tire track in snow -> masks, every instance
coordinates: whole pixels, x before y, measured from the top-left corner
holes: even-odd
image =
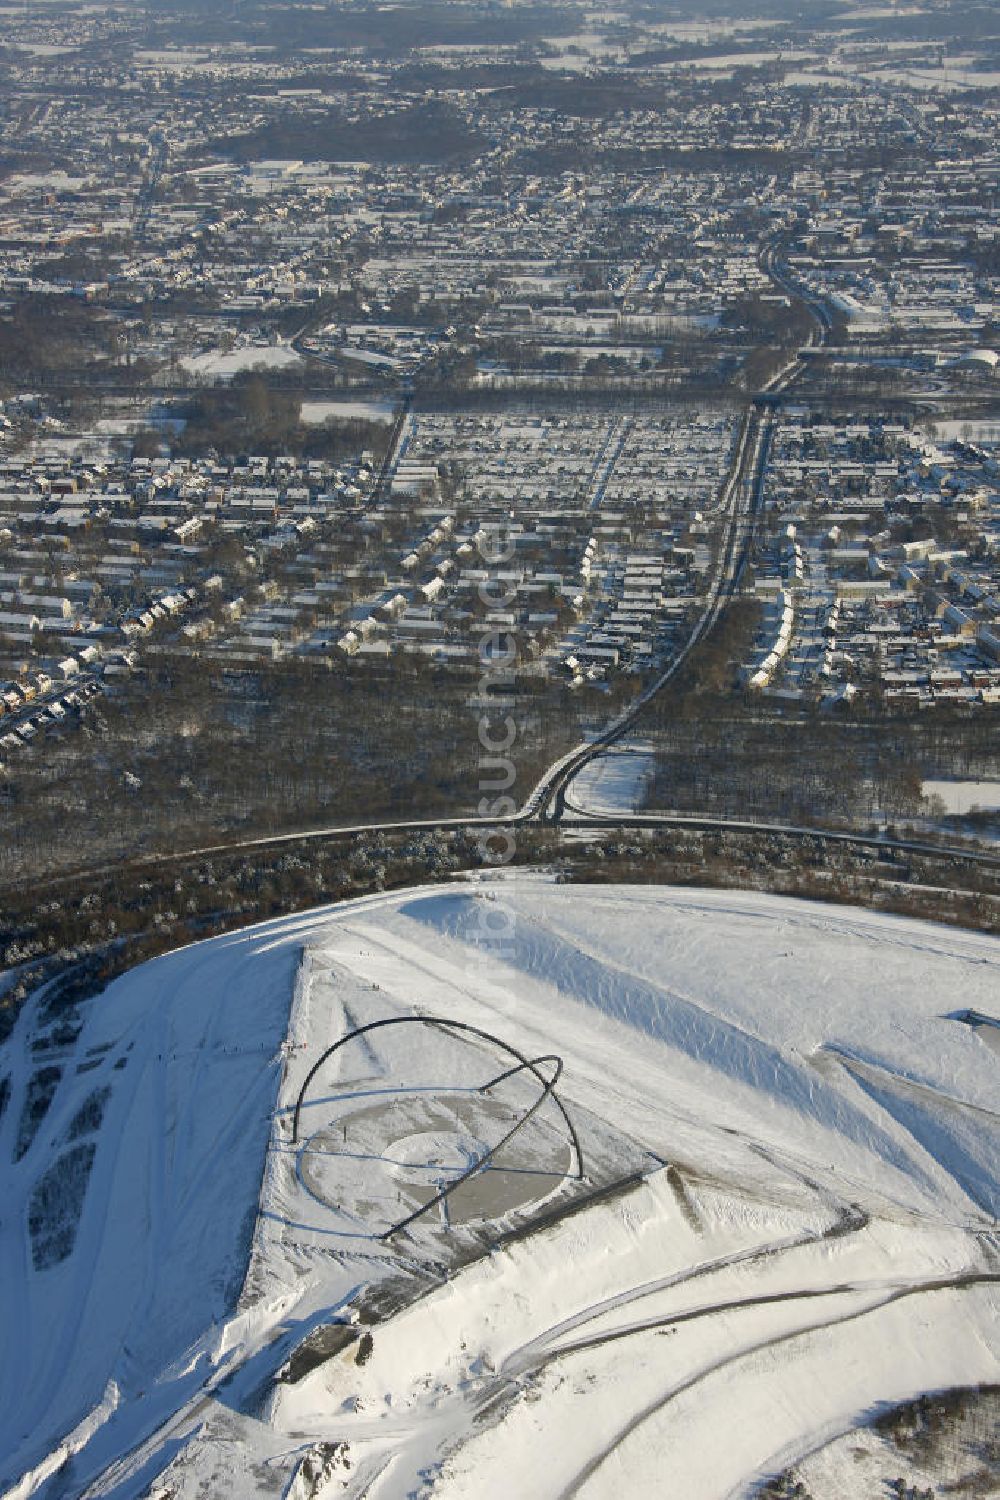
[[[864,1229],[868,1222],[867,1216],[859,1214],[856,1218],[839,1220],[827,1230],[794,1235],[726,1254],[612,1295],[556,1323],[506,1357],[498,1373],[501,1378],[516,1379],[528,1371],[543,1367],[553,1341],[618,1309],[688,1283],[746,1263],[760,1263],[801,1248],[829,1241]]]
[[[696,1372],[662,1396],[647,1405],[632,1417],[612,1442],[591,1458],[559,1495],[558,1500],[573,1500],[612,1454],[633,1436],[640,1427],[680,1396],[723,1369],[762,1352],[778,1348],[815,1333],[854,1322],[895,1303],[911,1297],[946,1291],[965,1290],[978,1285],[1000,1283],[1000,1273],[972,1272],[959,1277],[930,1279],[895,1289],[871,1305],[849,1311],[841,1316],[819,1320],[797,1329],[766,1338],[713,1362],[706,1369]],[[685,1318],[664,1319],[661,1326],[692,1320],[693,1316],[705,1317],[740,1309],[741,1303],[709,1308]],[[810,1292],[794,1295],[784,1300],[794,1300],[803,1296],[824,1295]],[[841,1295],[840,1288],[827,1289],[826,1295]],[[754,1306],[759,1299],[748,1299],[744,1306]],[[636,1331],[655,1331],[657,1324]],[[779,1297],[771,1296],[768,1300],[774,1302]]]

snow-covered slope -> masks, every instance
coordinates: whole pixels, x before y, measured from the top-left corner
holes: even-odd
[[[664,1484],[693,1497],[737,1495],[859,1422],[879,1403],[958,1384],[1000,1381],[1000,1119],[994,1019],[1000,1012],[1000,944],[981,936],[845,909],[733,892],[570,886],[522,876],[372,897],[183,950],[133,972],[85,1007],[82,1031],[43,1053],[31,1045],[55,1034],[42,999],[25,1011],[0,1063],[14,1084],[0,1124],[3,1478],[22,1495],[206,1495],[533,1496],[655,1494]],[[583,1180],[566,1122],[548,1098],[484,1171],[398,1234],[388,1232],[500,1139],[540,1098],[540,1077],[524,1068],[482,1092],[512,1061],[480,1032],[491,1033],[551,1077],[579,1140]],[[60,1067],[51,1103],[22,1154],[26,1090],[43,1065]],[[393,1020],[337,1051],[310,1080],[294,1131],[296,1100],[325,1047],[373,1020]],[[394,1023],[416,1015],[444,1017],[478,1032]]]
[[[196,1372],[184,1375],[188,1351],[234,1304],[243,1279],[280,1068],[280,1053],[300,951],[253,934],[197,947],[152,962],[112,984],[102,997],[81,1007],[83,1027],[75,1041],[67,1041],[80,1017],[48,1014],[44,995],[25,1009],[0,1061],[12,1091],[0,1122],[0,1329],[0,1480],[7,1483],[46,1460],[65,1435],[97,1411],[129,1443],[135,1423],[158,1422],[171,1408],[175,1390],[201,1382]],[[58,1072],[52,1102],[32,1133],[25,1110],[41,1072]]]

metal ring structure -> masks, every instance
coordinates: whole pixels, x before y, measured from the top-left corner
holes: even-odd
[[[486,1167],[502,1149],[528,1122],[550,1097],[557,1107],[566,1125],[577,1162],[576,1180],[584,1178],[583,1158],[577,1132],[565,1108],[554,1090],[563,1070],[563,1061],[557,1054],[549,1054],[531,1059],[488,1031],[470,1024],[436,1016],[418,1015],[386,1018],[359,1026],[327,1048],[309,1071],[300,1090],[294,1110],[292,1140],[293,1146],[298,1140],[301,1109],[309,1086],[324,1063],[338,1050],[364,1034],[384,1027],[411,1024],[419,1024],[472,1034],[498,1047],[517,1060],[516,1065],[480,1086],[479,1092],[484,1093],[521,1071],[529,1071],[543,1087],[538,1098],[507,1133],[446,1187],[415,1211],[380,1234],[377,1239],[386,1241],[445,1200],[461,1185]],[[556,1066],[550,1080],[541,1071],[541,1065],[550,1062]]]

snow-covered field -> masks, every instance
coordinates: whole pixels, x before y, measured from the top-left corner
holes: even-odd
[[[395,419],[396,405],[390,397],[382,399],[356,400],[307,401],[302,403],[300,416],[303,423],[309,425],[321,424],[331,419],[348,420],[362,420],[372,422],[390,423]]]
[[[1000,946],[992,938],[879,915],[754,894],[630,887],[575,887],[525,874],[364,898],[184,949],[135,970],[74,1013],[31,1001],[0,1056],[11,1092],[0,1120],[1,1482],[19,1496],[234,1496],[505,1497],[740,1494],[853,1429],[880,1406],[930,1390],[1000,1381],[1000,1116],[997,1105]],[[578,1137],[583,1180],[566,1120],[549,1097],[481,1172],[398,1234],[392,1226],[431,1200],[527,1114],[555,1073],[556,1092]],[[394,1024],[362,1035],[321,1064],[323,1051],[358,1026],[421,1015],[448,1019],[501,1039],[430,1025]],[[535,1063],[507,1078],[510,1046]]]
[[[259,368],[272,370],[290,367],[301,363],[301,357],[293,348],[283,344],[276,345],[248,344],[227,352],[210,351],[182,359],[179,363],[189,375],[222,381],[231,380],[235,375]]]
[[[569,811],[599,816],[642,811],[646,788],[655,770],[655,748],[647,741],[627,740],[586,764],[574,780],[568,801]]]
[[[991,811],[1000,810],[1000,783],[986,780],[927,780],[922,785],[922,795],[926,798],[940,798],[947,814],[960,815],[975,811]]]

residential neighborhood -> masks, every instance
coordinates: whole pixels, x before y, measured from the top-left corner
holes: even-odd
[[[270,17],[222,40],[202,21],[73,4],[8,17],[4,68],[12,147],[0,173],[0,671],[4,759],[71,728],[87,695],[138,691],[150,661],[180,651],[217,673],[300,659],[352,677],[407,658],[474,673],[491,631],[512,641],[522,672],[576,690],[638,692],[678,662],[725,580],[732,525],[746,511],[752,527],[733,582],[757,610],[732,663],[732,686],[780,712],[797,703],[841,711],[859,695],[887,710],[996,703],[998,570],[1000,110],[987,43],[956,60],[902,17],[769,22],[747,15],[688,34],[639,14],[600,18],[567,5],[511,8],[502,21],[469,5],[460,42],[424,13],[405,37],[368,10],[313,21],[313,49],[278,35]],[[754,450],[757,474],[742,473],[748,401],[767,417]]]

